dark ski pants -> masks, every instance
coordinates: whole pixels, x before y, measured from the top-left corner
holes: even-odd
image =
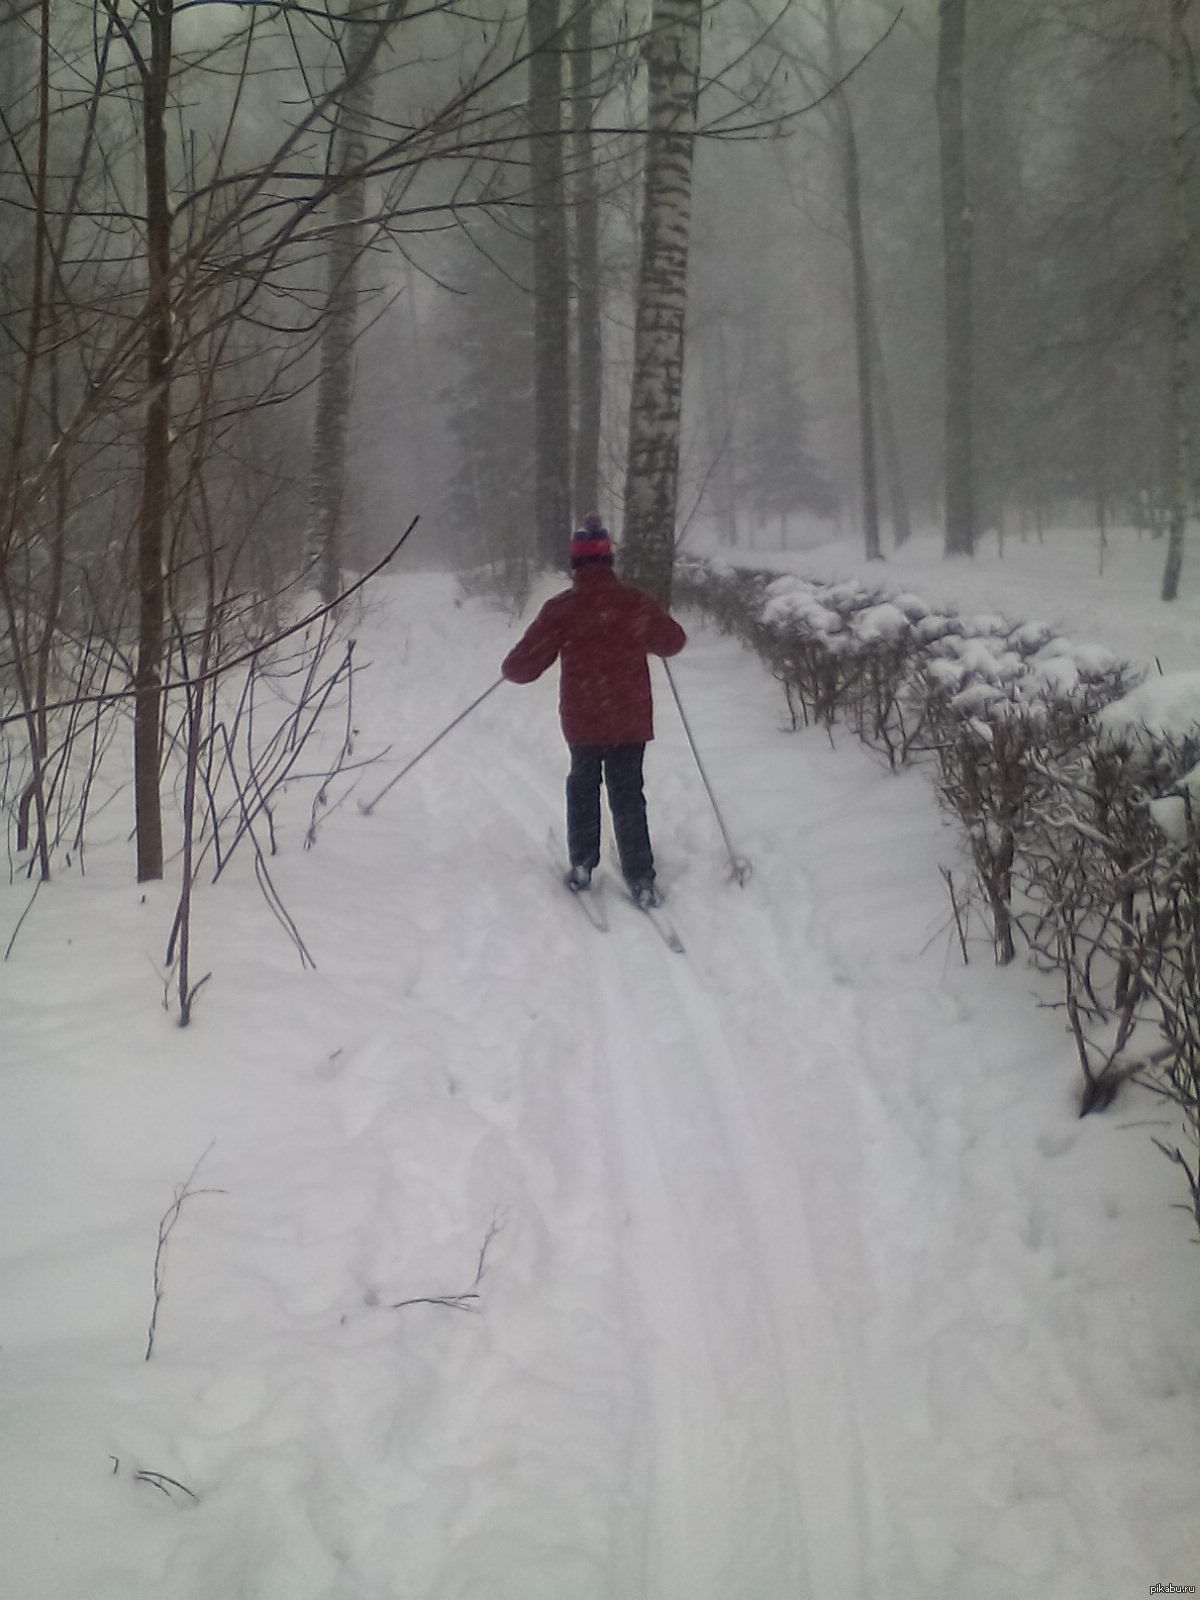
[[[602,774],[605,782],[617,848],[623,874],[630,885],[654,880],[655,872],[647,824],[643,780],[644,742],[607,745],[570,745],[571,767],[566,782],[568,852],[571,864],[593,868],[599,863],[601,823],[600,788]]]

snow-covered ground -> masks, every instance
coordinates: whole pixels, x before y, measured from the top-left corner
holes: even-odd
[[[358,634],[357,755],[391,749],[326,811],[315,849],[302,849],[312,793],[299,784],[281,816],[273,877],[318,966],[307,973],[250,880],[203,889],[196,912],[196,971],[213,971],[186,1031],[163,1008],[162,960],[175,894],[134,885],[122,802],[101,817],[83,878],[65,868],[36,897],[0,973],[0,1593],[21,1600],[1114,1600],[1200,1581],[1200,1269],[1180,1178],[1150,1140],[1175,1135],[1169,1109],[1134,1090],[1103,1116],[1075,1118],[1073,1046],[1028,968],[994,969],[982,925],[964,967],[938,868],[960,862],[923,773],[888,774],[847,736],[785,733],[780,690],[739,647],[697,625],[674,673],[750,882],[727,881],[723,846],[662,677],[647,775],[660,872],[687,954],[673,954],[607,879],[608,933],[597,933],[558,885],[548,843],[559,832],[563,770],[552,675],[527,690],[504,685],[365,817],[357,807],[492,680],[516,627],[434,575],[398,572],[376,582]],[[1172,671],[1200,668],[1200,562],[1174,609],[1155,601],[1159,547],[1125,541],[1096,580],[1056,544],[946,568],[922,546],[870,574],[879,583],[1052,622]],[[160,1220],[193,1173],[165,1247],[152,1359],[146,1357]],[[23,876],[0,891],[0,945],[7,945],[31,895]],[[802,570],[865,571],[848,551],[819,551]]]

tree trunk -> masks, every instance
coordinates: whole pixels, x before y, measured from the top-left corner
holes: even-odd
[[[166,123],[174,0],[154,0],[145,12],[150,32],[150,51],[142,66],[143,151],[146,212],[147,287],[144,314],[147,398],[143,428],[141,496],[137,520],[138,644],[135,674],[134,747],[137,881],[159,880],[163,874],[163,837],[159,781],[163,651],[165,639],[164,536],[170,484],[171,278],[171,214],[168,194]]]
[[[974,554],[975,529],[973,445],[972,217],[968,191],[964,126],[964,61],[967,0],[940,0],[937,79],[937,113],[939,129],[945,288],[945,554]]]
[[[371,66],[387,29],[404,9],[403,0],[392,0],[378,20],[371,19],[378,0],[351,0],[345,15],[344,45],[345,85],[340,101],[334,141],[333,170],[340,176],[333,202],[333,220],[326,258],[326,289],[308,490],[307,554],[315,569],[318,589],[326,605],[341,593],[344,558],[344,516],[347,434],[354,387],[354,348],[358,326],[359,266],[365,242],[363,223],[365,184],[362,170],[367,156],[366,136],[372,101]]]
[[[899,549],[910,539],[912,530],[907,496],[880,330],[873,296],[871,296],[868,310],[875,389],[880,425],[880,441],[894,546]]]
[[[567,559],[571,512],[570,481],[569,300],[568,250],[564,196],[562,136],[562,61],[558,0],[528,0],[530,44],[529,83],[530,159],[534,238],[534,346],[535,514],[539,559],[545,564],[562,568]]]
[[[868,560],[882,559],[879,522],[871,329],[872,319],[861,200],[861,178],[856,136],[851,111],[843,83],[844,69],[835,0],[825,0],[825,19],[830,78],[835,86],[834,113],[840,152],[845,210],[851,252],[860,454],[865,553]]]
[[[704,413],[710,463],[710,482],[719,539],[722,544],[736,546],[738,542],[736,479],[734,460],[736,444],[731,387],[723,318],[717,317],[710,328],[702,349],[702,363],[704,370]]]
[[[28,816],[31,805],[37,816],[37,854],[40,880],[49,881],[50,867],[44,764],[48,746],[44,691],[30,673],[28,629],[23,625],[22,607],[10,581],[10,562],[20,520],[19,497],[22,464],[35,407],[35,393],[45,325],[51,314],[47,194],[50,153],[51,54],[50,49],[51,0],[41,0],[38,11],[37,120],[36,166],[32,182],[33,216],[32,274],[23,356],[10,394],[0,374],[0,422],[7,447],[0,484],[0,590],[11,653],[10,667],[25,716],[32,775],[18,805],[17,849],[28,848]],[[50,610],[47,606],[45,641],[51,637]],[[16,52],[7,64],[15,79]]]
[[[577,404],[573,486],[576,521],[598,508],[600,439],[602,415],[602,346],[599,247],[599,207],[591,126],[594,107],[592,29],[592,5],[579,5],[571,25],[572,134],[575,239]]]
[[[644,46],[649,69],[647,120],[648,132],[625,495],[624,566],[629,578],[667,604],[671,587],[677,506],[693,147],[699,67],[702,0],[655,0],[649,35]]]
[[[1170,143],[1171,246],[1170,259],[1170,446],[1171,474],[1167,550],[1161,588],[1162,601],[1174,601],[1178,595],[1191,490],[1190,454],[1191,448],[1189,408],[1191,307],[1188,279],[1190,231],[1185,117],[1185,42],[1182,22],[1190,0],[1169,0]]]

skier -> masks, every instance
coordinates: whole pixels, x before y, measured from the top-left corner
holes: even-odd
[[[616,578],[611,542],[600,516],[591,512],[571,540],[572,587],[547,600],[524,635],[500,665],[502,676],[515,684],[532,682],[561,657],[559,706],[562,729],[572,760],[566,783],[567,837],[570,868],[565,882],[573,891],[587,890],[600,857],[600,783],[604,776],[621,869],[633,899],[644,910],[659,905],[643,787],[644,744],[653,737],[651,687],[646,655],[673,656],[684,647],[685,631],[648,595]]]

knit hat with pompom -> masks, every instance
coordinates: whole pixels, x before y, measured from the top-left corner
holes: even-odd
[[[592,562],[612,563],[613,559],[611,540],[600,515],[592,511],[584,519],[582,529],[573,533],[570,548],[571,564],[573,568]]]

